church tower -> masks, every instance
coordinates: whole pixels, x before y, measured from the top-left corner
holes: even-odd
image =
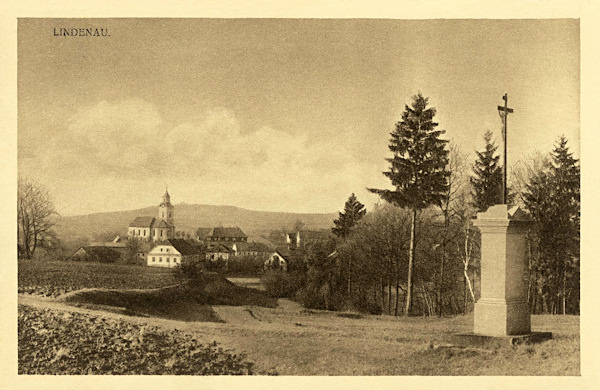
[[[174,226],[173,210],[174,208],[170,201],[170,196],[167,189],[162,197],[162,202],[159,206],[158,211],[158,221],[162,220],[166,222],[172,226]]]

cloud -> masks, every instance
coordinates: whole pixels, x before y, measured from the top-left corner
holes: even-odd
[[[308,139],[305,134],[292,134],[267,126],[256,129],[243,129],[233,111],[222,108],[205,109],[195,118],[176,123],[165,123],[157,107],[142,100],[128,100],[119,102],[102,102],[81,110],[72,116],[64,130],[41,150],[40,157],[47,173],[61,176],[63,181],[96,182],[95,191],[106,191],[106,196],[131,198],[131,194],[118,194],[114,187],[136,189],[135,182],[146,189],[149,182],[162,185],[167,182],[170,188],[179,189],[181,201],[203,203],[231,204],[250,208],[293,211],[330,210],[336,206],[326,201],[343,202],[351,191],[360,193],[369,177],[373,175],[373,168],[351,159],[348,150],[336,140],[317,142]],[[116,184],[105,189],[96,183],[107,181]]]

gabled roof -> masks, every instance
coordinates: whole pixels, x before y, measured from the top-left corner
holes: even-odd
[[[203,249],[199,246],[194,245],[187,240],[183,239],[169,239],[155,246],[171,246],[184,256],[191,255],[199,254]]]
[[[207,252],[216,253],[231,252],[231,249],[225,245],[221,243],[215,242],[217,243],[211,243],[207,248]]]
[[[190,255],[199,254],[202,247],[194,245],[187,240],[183,239],[169,239],[168,242],[178,251],[183,255]]]
[[[152,250],[156,245],[156,244],[150,241],[139,241],[139,245],[137,251],[139,253],[146,253]]]
[[[210,235],[212,231],[212,228],[205,228],[201,227],[197,229],[196,234],[199,239],[202,239]]]
[[[279,246],[273,251],[272,251],[273,253],[276,252],[280,254],[281,256],[286,258],[290,256],[291,254],[291,252],[287,246]]]
[[[265,252],[272,252],[272,250],[267,245],[260,243],[255,243],[257,242],[249,243],[244,242],[240,243],[235,244],[238,252],[243,252],[241,251],[248,252],[246,251]]]
[[[167,221],[161,220],[153,227],[156,228],[171,228],[174,226]]]
[[[146,216],[147,217],[138,217],[132,222],[131,222],[129,226],[132,227],[147,228],[151,228],[155,221],[155,218]]]
[[[86,246],[88,247],[83,247],[79,249],[76,253],[82,250],[88,255],[96,259],[96,260],[100,260],[106,262],[112,262],[116,261],[121,257],[120,253],[110,248],[105,247],[101,246]]]
[[[210,236],[214,238],[223,238],[227,237],[240,238],[247,238],[247,235],[238,227],[216,227],[212,229]]]

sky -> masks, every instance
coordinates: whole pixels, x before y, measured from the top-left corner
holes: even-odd
[[[536,152],[549,153],[560,135],[566,135],[571,150],[579,157],[580,56],[578,19],[532,20],[209,19],[19,19],[18,30],[18,175],[36,180],[48,189],[59,214],[70,215],[141,208],[158,204],[167,185],[174,203],[231,205],[256,210],[299,212],[336,212],[353,192],[369,209],[379,199],[365,188],[392,188],[382,173],[388,168],[390,134],[412,96],[420,91],[437,111],[438,128],[473,161],[487,130],[493,130],[497,145],[501,145],[501,122],[497,108],[506,92],[513,112],[508,120],[508,168]],[[54,37],[55,28],[108,28],[109,37]]]

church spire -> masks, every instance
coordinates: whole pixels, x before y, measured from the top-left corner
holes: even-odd
[[[165,192],[163,196],[163,204],[168,205],[166,204],[170,204],[170,196],[168,192],[168,187],[167,185]]]

